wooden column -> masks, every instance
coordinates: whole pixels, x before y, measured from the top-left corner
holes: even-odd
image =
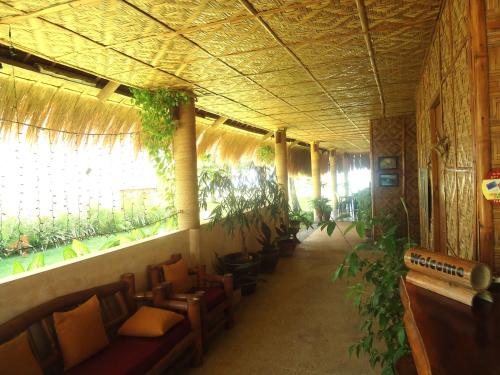
[[[486,176],[491,167],[491,146],[489,112],[489,88],[488,61],[486,6],[486,1],[470,0],[470,25],[471,37],[473,101],[472,108],[475,136],[476,184],[478,238],[478,260],[494,268],[494,238],[493,215],[491,204],[483,196],[481,187],[482,181]]]
[[[198,196],[197,160],[196,143],[196,134],[195,111],[194,99],[191,96],[188,102],[179,106],[178,111],[178,127],[174,135],[173,144],[173,154],[175,166],[175,184],[176,190],[175,197],[176,207],[179,212],[178,217],[179,230],[189,230],[189,238],[191,261],[196,264],[200,261],[201,256],[200,251],[199,236],[200,220]]]
[[[286,136],[286,129],[281,129],[276,131],[275,136],[275,165],[277,178],[278,182],[282,187],[286,193],[286,194],[288,200],[288,158]]]
[[[179,212],[178,217],[179,229],[199,229],[200,225],[198,195],[196,138],[195,112],[194,99],[190,98],[188,102],[179,106],[178,111],[178,127],[174,135],[173,144],[173,154],[175,166],[175,179],[176,193],[175,195],[176,207]]]
[[[313,199],[321,198],[321,190],[320,171],[319,158],[320,160],[319,147],[318,142],[311,142],[310,146],[311,158],[311,173],[313,189]],[[315,210],[315,221],[319,222],[321,218],[319,218]]]
[[[349,184],[348,173],[349,171],[348,158],[347,158],[345,153],[344,152],[342,159],[342,167],[344,176],[344,180],[345,196],[349,196],[349,191],[350,189]]]
[[[336,165],[336,151],[334,150],[330,150],[329,153],[329,164],[331,183],[331,191],[332,195],[331,200],[331,204],[334,214],[336,213],[337,201],[337,186]]]
[[[286,129],[280,129],[275,132],[275,165],[278,184],[282,187],[283,191],[284,190],[287,202],[289,198],[288,189],[288,154],[286,138]],[[288,223],[288,208],[283,214],[284,223]]]

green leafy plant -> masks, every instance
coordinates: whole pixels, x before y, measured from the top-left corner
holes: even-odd
[[[318,217],[322,218],[322,220],[329,218],[332,211],[332,209],[327,198],[325,198],[319,197],[321,198],[316,198],[310,201],[310,204],[312,208],[316,210]]]
[[[270,145],[262,145],[257,149],[256,153],[256,157],[257,161],[261,164],[267,165],[271,165],[274,163],[275,153],[274,148]]]
[[[371,194],[371,188],[367,188],[357,192],[353,194],[354,202],[354,207],[357,219],[357,220],[362,221],[366,221],[370,219],[372,215]]]
[[[303,225],[308,229],[312,227],[313,221],[312,213],[310,212],[306,212],[299,209],[294,210],[290,208],[289,213],[289,221],[292,222],[297,222],[302,225]]]
[[[264,167],[251,166],[245,170],[241,170],[229,179],[225,178],[220,180],[224,183],[216,186],[208,185],[202,185],[201,189],[206,189],[220,197],[210,216],[210,228],[218,224],[222,225],[227,234],[233,237],[237,230],[240,234],[242,245],[242,251],[247,254],[246,233],[253,228],[258,229],[265,219],[277,220],[284,211],[287,204],[284,191],[277,182],[274,173]],[[249,177],[252,174],[254,178]]]
[[[262,245],[262,252],[266,253],[267,252],[271,252],[276,250],[277,248],[276,243],[276,239],[273,239],[273,237],[271,229],[266,223],[262,222],[260,226],[260,235],[257,237],[257,241]]]
[[[348,287],[348,296],[357,308],[362,322],[360,329],[363,336],[348,349],[351,356],[354,352],[358,358],[361,353],[368,353],[370,366],[381,365],[383,375],[392,375],[394,366],[398,359],[409,351],[403,324],[403,307],[400,300],[398,289],[400,278],[406,274],[407,270],[403,262],[404,252],[412,245],[409,238],[398,238],[398,225],[391,216],[384,216],[379,218],[370,218],[363,221],[355,221],[345,228],[338,223],[343,217],[321,223],[321,229],[326,230],[329,236],[337,229],[352,249],[336,270],[332,278],[333,282],[342,278],[356,278],[361,280]],[[375,239],[352,246],[345,235],[354,228],[362,239],[364,236],[368,225],[376,228],[378,235]]]
[[[174,192],[173,188],[175,185],[173,182],[174,176],[172,146],[173,139],[176,128],[176,123],[174,120],[174,110],[181,104],[189,102],[189,96],[186,92],[166,89],[161,89],[152,91],[140,89],[131,89],[134,99],[135,104],[140,108],[142,131],[142,140],[147,149],[151,159],[154,162],[157,173],[162,179],[165,190],[165,197],[169,203],[173,206],[174,198]]]

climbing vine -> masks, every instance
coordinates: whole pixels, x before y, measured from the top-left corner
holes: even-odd
[[[185,92],[166,89],[160,89],[153,91],[138,89],[131,89],[134,99],[135,104],[139,107],[141,115],[142,130],[142,141],[155,165],[156,171],[164,186],[164,196],[168,203],[173,206],[174,200],[174,185],[173,150],[172,146],[176,125],[174,121],[174,109],[189,100],[189,95]]]
[[[172,142],[176,127],[173,116],[174,109],[180,105],[187,102],[189,98],[188,94],[184,92],[165,89],[160,89],[153,91],[138,89],[131,89],[135,103],[140,109],[143,134],[143,142],[152,158],[156,164],[157,172],[161,175],[165,170],[171,166],[172,156]]]
[[[256,153],[257,161],[262,164],[267,164],[265,165],[273,164],[275,155],[274,148],[270,145],[262,145],[257,149]]]

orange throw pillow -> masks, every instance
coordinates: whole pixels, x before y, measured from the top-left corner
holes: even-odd
[[[184,319],[182,315],[166,310],[151,307],[143,306],[121,326],[118,332],[119,334],[128,336],[147,337],[157,337],[162,336],[175,325]]]
[[[73,310],[66,312],[55,312],[53,315],[55,328],[64,361],[64,368],[65,370],[75,366],[107,346],[109,343],[101,316],[100,304],[97,297],[93,296],[87,301]]]
[[[0,345],[0,374],[38,375],[43,375],[43,373],[31,350],[28,338],[27,332],[24,332],[12,340]]]
[[[174,264],[164,264],[163,269],[165,280],[172,284],[172,291],[175,293],[187,293],[193,288],[192,281],[188,273],[188,268],[186,264],[182,258]]]

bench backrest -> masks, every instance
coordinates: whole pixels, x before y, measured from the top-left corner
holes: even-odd
[[[103,320],[109,339],[113,340],[119,327],[130,315],[132,310],[127,302],[127,293],[128,285],[124,282],[116,282],[59,297],[29,310],[0,325],[0,343],[8,341],[24,331],[28,330],[28,335],[34,354],[45,373],[62,373],[63,363],[56,335],[52,316],[53,312],[59,312],[71,310],[95,295],[99,298]]]

